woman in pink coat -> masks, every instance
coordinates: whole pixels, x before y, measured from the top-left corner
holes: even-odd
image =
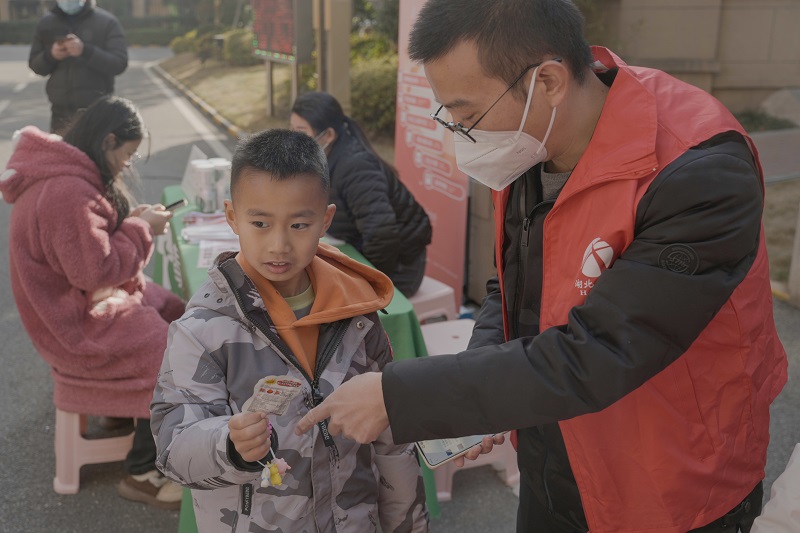
[[[154,236],[164,233],[171,214],[160,205],[141,205],[132,209],[121,182],[122,171],[129,167],[145,134],[141,116],[130,101],[117,97],[105,97],[89,107],[63,139],[28,126],[16,134],[16,148],[0,178],[0,190],[6,202],[13,204],[9,228],[10,281],[21,320],[37,350],[50,366],[54,382],[54,403],[60,410],[100,416],[137,418],[133,447],[125,462],[126,476],[117,488],[123,497],[163,507],[178,508],[181,492],[166,483],[154,467],[156,451],[149,425],[149,405],[165,348],[169,322],[183,315],[184,302],[165,289],[145,280],[143,269],[152,255]]]

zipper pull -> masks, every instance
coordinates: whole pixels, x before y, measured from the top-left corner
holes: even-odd
[[[328,420],[321,420],[318,424],[325,446],[329,448],[336,445],[328,430]],[[315,407],[324,401],[324,396],[319,389],[317,380],[311,384],[312,388],[312,403]]]
[[[312,403],[314,407],[320,404],[324,401],[324,396],[321,392],[316,381],[312,385]]]
[[[521,247],[527,247],[529,238],[529,232],[531,221],[530,217],[526,217],[523,221],[522,228],[522,232]]]

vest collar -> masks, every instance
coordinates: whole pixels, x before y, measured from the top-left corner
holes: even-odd
[[[658,126],[657,104],[654,95],[641,84],[640,78],[649,75],[649,70],[632,69],[608,49],[601,47],[591,47],[595,61],[593,67],[598,73],[613,69],[618,71],[610,88],[598,122],[591,140],[559,197],[561,201],[581,190],[599,183],[615,179],[634,179],[654,172],[659,166],[656,154],[656,141]]]

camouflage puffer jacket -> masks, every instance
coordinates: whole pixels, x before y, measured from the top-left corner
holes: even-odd
[[[158,450],[157,466],[168,478],[191,489],[199,532],[312,532],[361,533],[377,530],[378,524],[383,532],[427,532],[428,520],[423,483],[413,447],[393,444],[388,430],[373,444],[363,445],[341,437],[332,437],[336,447],[325,447],[319,428],[298,437],[293,428],[308,410],[345,381],[363,372],[380,371],[392,357],[387,338],[375,311],[321,326],[315,376],[308,376],[277,335],[255,286],[231,255],[222,254],[209,271],[209,279],[189,303],[185,315],[170,326],[168,345],[151,407],[151,423]],[[283,417],[272,416],[274,452],[291,466],[281,486],[260,488],[260,465],[245,466],[229,441],[228,420],[253,393],[255,382],[268,375],[288,375],[305,383],[303,393],[295,397]]]

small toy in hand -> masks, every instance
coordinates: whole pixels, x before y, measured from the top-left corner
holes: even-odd
[[[285,460],[281,458],[275,458],[273,454],[273,460],[267,463],[261,475],[261,487],[266,488],[270,486],[278,486],[282,485],[282,477],[291,468]]]
[[[266,488],[270,486],[274,486],[276,487],[282,485],[282,477],[291,468],[284,459],[275,457],[275,456],[271,448],[268,454],[273,459],[265,464],[258,461],[264,468],[261,474],[261,487]],[[271,423],[267,419],[268,431],[272,434],[272,428]]]

